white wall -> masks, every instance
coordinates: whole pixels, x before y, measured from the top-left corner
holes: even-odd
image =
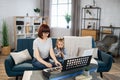
[[[9,29],[9,34],[10,38],[9,36],[10,40],[9,38],[11,46],[14,47],[14,18],[12,17],[17,16],[26,16],[26,12],[27,14],[28,12],[29,16],[34,16],[34,12],[33,9],[37,7],[39,8],[40,6],[40,0],[0,0],[0,30],[0,32],[2,28],[1,27],[2,27],[1,24],[2,24],[2,20],[5,19],[7,22]],[[1,34],[0,37],[1,39]]]
[[[71,29],[61,28],[51,28],[51,37],[60,37],[67,36],[71,36]]]

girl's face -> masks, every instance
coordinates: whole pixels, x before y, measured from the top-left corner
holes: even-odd
[[[63,48],[64,45],[63,42],[58,41],[57,46],[57,48]]]

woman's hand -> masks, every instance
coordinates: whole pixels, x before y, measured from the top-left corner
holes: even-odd
[[[62,67],[61,63],[57,61],[55,61],[55,65],[57,66],[61,66]]]
[[[52,64],[47,62],[45,65],[46,67],[51,68],[52,68]]]

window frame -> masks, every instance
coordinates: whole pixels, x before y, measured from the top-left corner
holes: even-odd
[[[60,15],[58,12],[59,12],[59,9],[58,8],[60,5],[67,5],[67,9],[66,9],[67,10],[65,14],[67,14],[68,13],[70,16],[72,12],[71,11],[72,11],[72,0],[66,0],[67,1],[67,3],[59,3],[59,0],[56,0],[56,4],[54,4],[52,3],[53,0],[51,0],[51,4],[50,5],[51,5],[51,12],[50,12],[51,14],[50,14],[50,24],[52,28],[67,28],[67,22],[65,22],[66,20],[64,21],[63,26],[58,26],[59,25],[59,22],[58,22],[59,20],[58,20],[60,16],[62,16],[61,18],[63,18],[65,15],[62,14]],[[56,15],[52,14],[52,6],[55,6],[56,5],[57,9],[56,9],[57,11],[56,11]],[[52,19],[52,16],[53,18],[56,18],[56,22],[55,21],[56,25],[52,25],[54,23],[55,20],[53,21]],[[71,21],[69,22],[69,28],[71,28]],[[65,26],[65,23],[66,23],[66,26]],[[63,20],[63,19],[62,19]]]

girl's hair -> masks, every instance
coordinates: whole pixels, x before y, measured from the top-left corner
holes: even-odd
[[[43,24],[39,27],[38,31],[38,35],[41,39],[43,35],[43,32],[49,32],[48,38],[49,36],[50,38],[50,29],[48,25],[47,24]]]
[[[57,46],[58,41],[59,42],[63,42],[64,45],[64,38],[57,38],[56,43],[56,48]],[[64,46],[63,47],[64,49]]]

